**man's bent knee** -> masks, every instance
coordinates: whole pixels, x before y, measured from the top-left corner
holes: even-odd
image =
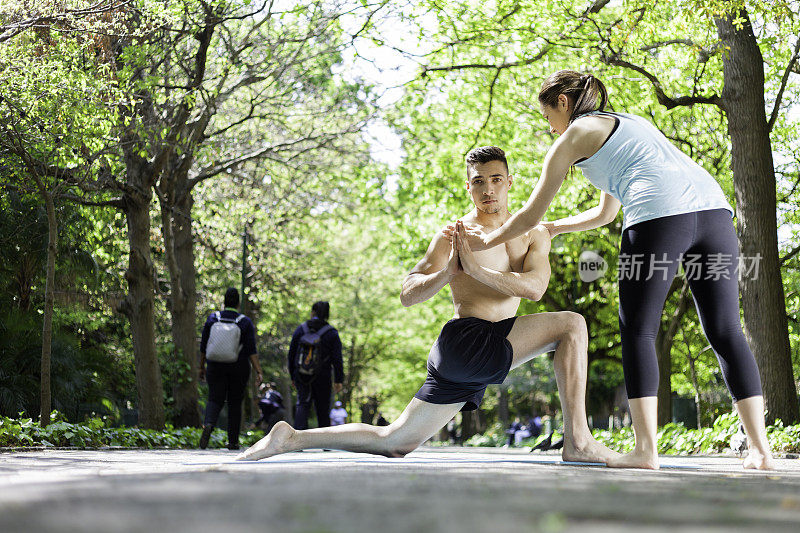
[[[419,443],[413,442],[409,442],[407,443],[402,443],[397,445],[391,446],[387,450],[389,457],[402,458],[415,450],[419,447]]]
[[[588,337],[588,332],[586,322],[583,316],[575,312],[565,311],[563,314],[562,319],[564,327],[564,336],[570,338],[583,339]]]
[[[393,428],[391,425],[379,428],[379,434],[384,440],[385,444],[385,454],[389,457],[403,457],[418,448],[421,443],[418,437],[412,435],[406,434],[401,427]]]

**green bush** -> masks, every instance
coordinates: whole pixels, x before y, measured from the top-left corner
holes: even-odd
[[[169,425],[162,431],[143,429],[132,427],[108,427],[109,418],[93,418],[84,423],[76,424],[64,421],[58,413],[53,413],[50,424],[45,427],[29,418],[12,419],[7,417],[0,416],[0,447],[67,447],[90,448],[109,446],[145,448],[196,448],[201,434],[201,428],[175,428]],[[227,444],[227,436],[224,431],[217,429],[212,434],[208,448],[224,448]],[[240,444],[248,447],[264,436],[264,431],[246,431],[240,435]]]
[[[681,423],[672,423],[662,426],[657,433],[659,453],[671,455],[705,454],[718,453],[729,450],[731,437],[737,432],[739,425],[738,415],[732,413],[727,413],[717,417],[712,427],[697,429],[688,429]],[[800,425],[786,426],[779,420],[767,428],[767,436],[774,453],[800,453]],[[623,453],[632,452],[634,445],[634,434],[632,428],[627,427],[611,431],[597,429],[592,432],[596,439],[610,448]],[[501,424],[495,424],[483,434],[473,436],[465,442],[465,446],[503,446],[507,441],[507,437]],[[547,436],[541,436],[520,441],[521,446],[534,446]],[[556,432],[553,436],[554,441],[562,437]]]
[[[737,432],[739,425],[738,415],[728,413],[718,417],[712,427],[699,429],[686,429],[683,424],[670,423],[661,427],[657,435],[659,453],[673,455],[721,453],[729,449],[731,437]],[[767,428],[767,435],[773,452],[785,453],[789,452],[800,453],[800,424],[792,426],[784,427],[780,420]],[[627,452],[633,449],[634,441],[632,428],[623,428],[615,431],[597,430],[593,432],[596,439],[611,448],[621,452]]]
[[[201,428],[175,428],[168,424],[164,431],[158,431],[133,427],[109,427],[110,417],[93,418],[83,423],[77,424],[66,422],[57,411],[51,417],[51,423],[45,427],[29,418],[14,419],[0,416],[0,447],[67,447],[90,448],[110,446],[145,448],[196,448],[201,434]],[[687,429],[681,424],[666,424],[657,433],[659,453],[677,455],[719,453],[728,449],[731,437],[738,431],[738,416],[728,413],[717,418],[712,427],[699,429]],[[786,427],[780,420],[766,430],[773,453],[800,453],[800,424]],[[596,439],[613,449],[624,453],[633,450],[634,436],[630,427],[612,431],[596,429],[593,433]],[[475,435],[465,442],[465,446],[485,446],[500,447],[506,443],[507,437],[502,426],[496,423],[483,434]],[[208,448],[223,448],[228,444],[225,431],[218,429],[212,433]],[[244,431],[239,438],[243,447],[253,444],[264,436],[264,431]],[[534,446],[547,436],[545,435],[521,441],[523,446]],[[562,438],[557,432],[552,439]]]
[[[474,435],[465,441],[463,446],[488,447],[495,447],[502,446],[506,441],[506,435],[496,435],[486,433],[488,434],[478,434]]]
[[[109,385],[112,380],[110,374],[116,369],[113,354],[92,345],[74,334],[67,328],[54,323],[51,351],[51,385],[52,407],[63,413],[70,419],[79,419],[79,405],[97,405],[98,413],[115,408],[114,404],[106,397],[113,394]],[[41,316],[34,312],[25,313],[18,310],[0,310],[0,416],[14,416],[21,412],[28,416],[40,412],[41,339],[42,326]]]
[[[483,434],[476,434],[464,442],[464,446],[474,446],[478,447],[482,446],[493,447],[497,447],[504,446],[508,440],[508,434],[505,433],[505,429],[500,423],[496,423]],[[533,447],[538,444],[548,436],[542,433],[540,436],[523,439],[520,443],[520,447],[527,446]],[[559,433],[555,432],[552,438],[555,442],[563,436]]]
[[[495,423],[494,425],[488,428],[486,432],[474,435],[464,442],[464,446],[486,446],[493,447],[502,446],[507,441],[507,436],[504,431],[504,429],[500,423]]]

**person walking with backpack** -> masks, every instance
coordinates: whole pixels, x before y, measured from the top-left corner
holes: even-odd
[[[200,370],[200,379],[208,381],[208,396],[203,429],[198,448],[205,449],[215,426],[224,402],[228,402],[228,449],[234,450],[239,449],[239,435],[242,412],[242,404],[252,365],[256,372],[259,385],[262,380],[262,373],[255,345],[255,329],[251,320],[237,311],[240,299],[238,289],[228,287],[224,299],[224,310],[212,313],[208,318],[203,329],[200,348],[201,357]]]
[[[294,428],[299,429],[307,429],[310,410],[313,400],[319,427],[330,427],[331,377],[331,369],[334,375],[333,391],[338,394],[342,390],[344,377],[340,338],[336,329],[327,322],[330,307],[328,301],[318,301],[312,305],[311,319],[301,324],[293,333],[288,355],[288,369],[294,386],[297,391],[297,399]]]

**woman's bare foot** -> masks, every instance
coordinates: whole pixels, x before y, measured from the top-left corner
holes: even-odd
[[[607,462],[607,466],[614,468],[635,468],[659,470],[659,459],[656,451],[645,451],[641,449],[635,448],[632,452],[618,457]]]
[[[562,454],[563,461],[580,462],[608,463],[608,461],[620,458],[622,455],[598,442],[593,437],[578,444],[569,441],[565,439]]]
[[[744,460],[743,465],[744,469],[771,470],[775,470],[775,465],[771,453],[765,453],[754,448],[751,448]]]
[[[296,432],[289,424],[284,421],[279,421],[272,429],[269,434],[236,457],[236,460],[241,461],[249,460],[253,461],[292,451],[290,442]]]

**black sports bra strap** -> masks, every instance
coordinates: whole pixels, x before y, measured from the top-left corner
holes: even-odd
[[[610,116],[614,119],[614,125],[611,131],[603,142],[600,148],[606,144],[610,138],[618,128],[620,123],[619,117],[614,113],[603,111],[596,111],[592,113],[602,114]],[[581,158],[573,163],[575,164],[579,163],[589,158]],[[582,115],[576,118],[581,118],[588,115]]]

